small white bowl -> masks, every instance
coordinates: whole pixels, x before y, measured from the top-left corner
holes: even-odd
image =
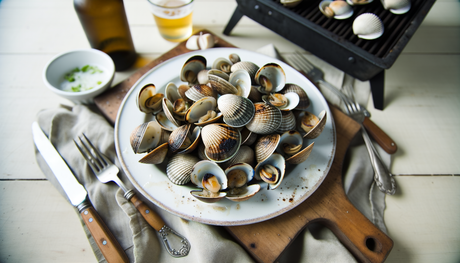
[[[62,53],[51,59],[44,69],[43,74],[43,80],[48,88],[55,93],[78,104],[92,104],[94,98],[109,88],[114,78],[115,72],[115,68],[113,60],[104,52],[94,49],[81,49]],[[90,90],[74,92],[70,91],[65,91],[60,87],[65,80],[65,75],[74,69],[83,67],[86,65],[96,66],[103,71],[101,75],[100,83]]]

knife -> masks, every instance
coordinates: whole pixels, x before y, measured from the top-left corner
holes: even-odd
[[[39,126],[37,122],[33,122],[32,127],[33,139],[36,146],[54,174],[65,192],[72,205],[77,208],[83,220],[90,231],[95,241],[106,260],[110,263],[115,262],[129,262],[129,259],[120,245],[87,198],[88,196],[86,190],[78,181],[59,153],[52,144]]]

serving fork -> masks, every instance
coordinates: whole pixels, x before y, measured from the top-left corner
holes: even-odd
[[[189,254],[190,248],[190,243],[186,238],[167,226],[159,215],[157,214],[138,198],[132,189],[128,189],[118,177],[119,169],[109,158],[104,155],[97,149],[96,149],[84,133],[75,140],[74,139],[75,144],[87,162],[93,172],[101,183],[107,183],[111,181],[115,182],[124,192],[124,197],[134,204],[143,217],[153,228],[159,232],[166,249],[173,257],[183,257]],[[179,249],[172,248],[178,244]]]
[[[294,56],[290,57],[289,61],[291,62],[293,66],[304,73],[314,82],[322,87],[326,88],[331,92],[335,94],[345,105],[345,102],[352,102],[349,97],[342,93],[339,89],[328,82],[324,78],[324,74],[322,70],[314,65],[308,60],[299,52],[295,50]],[[364,113],[364,119],[362,124],[375,140],[387,153],[392,154],[397,151],[397,146],[395,142],[379,127],[373,122],[369,119],[370,115],[369,111],[361,105],[357,104]]]
[[[374,172],[374,180],[379,188],[379,190],[387,194],[394,195],[396,187],[396,183],[393,176],[382,161],[369,136],[366,130],[363,125],[363,121],[365,117],[363,109],[355,99],[354,96],[353,88],[350,81],[350,77],[346,77],[345,80],[344,89],[347,89],[351,93],[351,98],[343,101],[349,116],[359,123],[360,123],[361,127],[361,133],[370,157],[371,164],[373,168]]]

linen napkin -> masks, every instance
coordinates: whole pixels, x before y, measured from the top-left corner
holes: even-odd
[[[74,144],[73,139],[83,133],[106,155],[119,167],[120,165],[115,153],[113,128],[98,111],[94,105],[76,105],[72,107],[62,106],[58,108],[48,109],[39,112],[37,117],[38,122],[74,173],[77,178],[86,188],[93,205],[126,252],[131,262],[253,262],[253,260],[242,247],[237,244],[222,227],[212,226],[182,219],[153,205],[141,195],[137,195],[161,216],[168,226],[185,236],[191,242],[191,252],[186,258],[172,258],[164,248],[159,235],[146,222],[132,204],[124,198],[122,190],[114,183],[104,184],[98,181]],[[349,154],[350,165],[346,171],[344,187],[352,203],[367,217],[382,230],[386,232],[383,220],[384,198],[373,185],[373,172],[365,148],[357,137],[356,146],[352,147]],[[330,230],[317,224],[311,224],[299,235],[293,243],[279,258],[279,262],[356,262],[352,255],[347,251]],[[36,155],[38,164],[50,182],[65,196],[64,192],[38,151]],[[81,222],[89,241],[99,262],[106,262],[82,220]],[[118,177],[130,188],[134,188],[121,169]],[[331,71],[325,66],[326,76],[338,74],[332,67]],[[387,165],[390,158],[385,158]],[[386,154],[381,150],[382,157]]]

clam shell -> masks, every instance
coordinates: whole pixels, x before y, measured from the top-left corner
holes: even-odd
[[[193,101],[197,101],[205,97],[212,97],[217,98],[217,94],[213,88],[207,85],[203,84],[198,84],[190,87],[185,93],[186,97],[191,100]]]
[[[136,97],[136,103],[140,111],[146,113],[154,113],[154,114],[160,111],[161,111],[161,99],[162,99],[164,95],[156,92],[156,88],[155,85],[151,84],[147,84],[141,88],[138,93]]]
[[[406,13],[410,10],[411,6],[411,4],[410,0],[381,0],[382,4],[384,7],[386,9],[395,14],[402,14]]]
[[[232,165],[231,165],[227,168],[224,171],[227,177],[228,188],[239,187],[244,186],[254,178],[254,170],[252,166],[247,163],[236,163]],[[233,178],[229,178],[230,171],[231,172],[235,170],[239,170],[243,172],[245,176],[244,181],[238,182],[240,181],[232,181]]]
[[[221,186],[221,190],[226,190],[228,187],[227,178],[223,169],[218,165],[215,162],[207,160],[197,161],[193,166],[193,169],[191,170],[190,177],[191,182],[200,188],[203,188],[202,181],[203,177],[207,174],[212,174],[216,176]]]
[[[180,126],[180,122],[176,119],[175,118],[173,112],[173,105],[169,99],[165,98],[163,98],[162,103],[162,107],[164,114],[169,121],[175,126]]]
[[[213,69],[217,69],[222,71],[228,74],[231,72],[231,67],[233,64],[231,61],[225,58],[221,57],[218,57],[220,58],[215,59],[212,66]]]
[[[175,184],[181,185],[186,184],[191,181],[191,173],[194,166],[200,160],[196,156],[189,154],[178,154],[170,158],[168,162],[166,170],[166,174],[171,181]]]
[[[181,98],[182,98],[178,90],[178,87],[174,84],[176,83],[171,82],[167,84],[165,88],[165,97],[173,103],[177,100]]]
[[[293,112],[291,111],[282,111],[282,118],[280,127],[275,131],[278,133],[283,133],[290,130],[295,130],[296,128],[296,118]]]
[[[227,193],[227,194],[226,198],[232,201],[238,202],[245,201],[251,198],[257,194],[260,191],[261,187],[259,184],[254,184],[244,187],[242,190],[244,191],[237,194],[232,194],[231,192]]]
[[[151,121],[142,124],[136,127],[131,133],[130,138],[131,146],[135,154],[150,151],[159,145],[167,141],[167,137],[169,136],[169,132],[165,131],[158,123],[157,121]]]
[[[242,138],[242,145],[252,145],[256,140],[258,136],[258,135],[254,133],[247,129],[247,127],[243,127],[240,131]]]
[[[260,67],[255,76],[255,80],[257,84],[261,86],[259,90],[262,93],[266,94],[272,92],[277,92],[281,91],[284,87],[286,83],[286,76],[284,71],[281,66],[275,63],[268,63],[261,67]],[[271,87],[269,90],[266,86],[267,81],[264,81],[265,78],[270,83]]]
[[[238,54],[234,53],[233,53],[229,55],[229,59],[233,64],[241,61],[241,60]]]
[[[198,73],[202,70],[206,68],[206,58],[202,56],[198,55],[195,55],[187,60],[184,64],[182,68],[180,73],[180,77],[181,81],[186,82],[187,82],[192,85],[198,84]]]
[[[245,125],[251,121],[254,116],[255,108],[253,103],[249,99],[236,95],[231,94],[227,94],[219,97],[217,102],[218,106],[222,113],[224,122],[229,125],[233,127],[241,127]]]
[[[324,109],[318,116],[319,122],[307,133],[300,127],[301,123],[301,119],[306,115],[304,114],[313,114],[307,111],[301,112],[297,118],[297,129],[300,131],[304,138],[311,139],[317,138],[322,132],[323,131],[327,121],[327,113]]]
[[[250,147],[246,145],[242,145],[238,151],[232,158],[227,161],[223,163],[221,163],[221,167],[225,169],[226,168],[232,165],[239,163],[246,163],[252,166],[254,166],[255,161],[255,157],[254,150]]]
[[[219,201],[227,196],[227,193],[225,192],[219,192],[216,196],[212,196],[212,197],[207,195],[201,190],[193,190],[189,192],[192,196],[203,202],[208,203],[214,203]]]
[[[271,96],[273,95],[274,96],[279,95],[284,96],[287,102],[285,105],[279,106],[273,105],[282,111],[290,111],[294,109],[298,104],[300,100],[299,96],[297,93],[291,92],[289,92],[284,94],[277,93],[273,93],[269,95],[263,95],[262,98],[263,101],[269,104],[273,104],[271,100]]]
[[[292,130],[286,132],[281,135],[280,141],[276,151],[281,154],[285,157],[285,161],[290,164],[299,164],[303,162],[308,158],[312,151],[314,144],[314,142],[307,146],[301,149],[295,154],[286,154],[283,149],[285,143],[288,143],[296,145],[303,145],[304,140],[301,134],[297,131]]]
[[[187,122],[192,123],[197,123],[199,119],[205,115],[210,110],[215,111],[217,106],[217,102],[215,98],[213,97],[205,97],[195,102],[188,110],[186,114],[186,118]]]
[[[166,115],[165,112],[161,112],[154,116],[156,120],[163,129],[168,131],[172,131],[178,128],[177,122],[174,123],[169,120]]]
[[[280,127],[281,123],[281,117],[282,119],[281,111],[277,108],[271,105],[262,102],[254,104],[255,108],[255,113],[253,118],[246,126],[249,130],[255,133],[264,135],[265,134],[270,134],[276,131]]]
[[[235,71],[230,74],[229,82],[237,89],[237,91],[236,95],[238,95],[246,98],[250,95],[252,85],[251,84],[251,78],[248,72],[242,69],[240,69]]]
[[[357,5],[364,5],[369,4],[373,2],[373,0],[346,0],[347,2],[350,6]]]
[[[328,0],[320,2],[319,7],[320,11],[326,16],[329,17],[333,17],[340,20],[342,19],[346,19],[352,16],[353,14],[353,10],[349,4],[345,1],[338,0],[334,1],[329,1]]]
[[[354,34],[360,38],[370,40],[375,39],[379,37],[383,34],[384,30],[383,22],[381,21],[379,17],[374,14],[370,13],[365,13],[360,15],[354,20],[353,25],[353,30]]]
[[[165,142],[151,151],[138,161],[141,163],[150,164],[162,164],[165,159],[168,153],[169,149],[168,143],[166,142]]]
[[[302,2],[304,0],[280,0],[280,3],[287,7],[291,8],[296,6]]]
[[[170,151],[174,153],[175,152],[179,151],[183,146],[183,145],[186,141],[187,137],[189,134],[191,128],[191,124],[187,124],[181,126],[176,129],[170,134],[168,142]],[[189,146],[185,147],[188,148],[188,147]]]
[[[214,70],[210,70],[209,72],[208,70],[208,77],[209,83],[212,87],[217,93],[222,95],[229,94],[237,94],[238,91],[236,87],[235,87],[226,79],[221,76],[221,74],[217,74],[218,72]]]
[[[280,176],[277,182],[273,184],[268,184],[267,188],[270,190],[273,190],[280,186],[284,178],[286,165],[285,164],[285,160],[283,156],[281,154],[277,153],[273,153],[270,157],[259,163],[255,168],[255,177],[257,180],[261,180],[260,174],[260,170],[265,164],[269,164],[276,167],[280,170]]]
[[[233,72],[234,72],[239,69],[242,69],[248,72],[251,78],[251,83],[253,84],[257,83],[255,81],[255,77],[258,70],[259,70],[259,66],[252,62],[248,61],[241,61],[232,65],[231,70]]]
[[[230,126],[226,124],[217,124],[213,123],[207,125],[202,128],[202,139],[205,146],[205,153],[208,159],[213,161],[219,163],[226,161],[233,157],[236,154],[240,147],[241,141],[241,136],[239,130]]]
[[[259,138],[256,143],[254,149],[257,163],[259,163],[263,161],[269,157],[274,153],[278,146],[280,139],[280,135],[278,134],[268,134],[270,135],[265,135]]]
[[[296,93],[299,97],[299,102],[297,106],[293,109],[300,110],[306,110],[310,105],[310,100],[307,94],[304,89],[299,86],[295,84],[289,83],[287,83],[281,92],[282,94],[286,94],[287,93],[292,92]]]

